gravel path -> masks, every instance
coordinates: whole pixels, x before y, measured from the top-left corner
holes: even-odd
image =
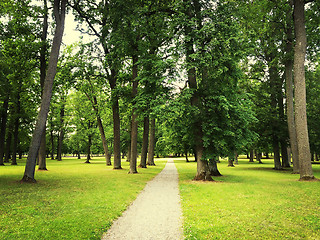
[[[169,160],[162,172],[149,182],[147,184],[143,191],[139,194],[137,198],[122,215],[122,216],[115,221],[109,231],[102,236],[102,240],[113,239],[122,240],[130,240],[137,239],[142,240],[151,239],[149,240],[159,239],[163,240],[167,239],[171,239],[175,240],[182,239],[182,216],[178,184],[178,174],[175,166],[172,160]]]

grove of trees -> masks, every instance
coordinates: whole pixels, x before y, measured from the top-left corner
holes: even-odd
[[[46,162],[49,158],[61,161],[64,154],[71,154],[80,158],[84,155],[88,164],[93,154],[105,155],[106,165],[112,165],[114,169],[122,169],[121,162],[125,155],[130,164],[129,173],[137,173],[139,168],[155,165],[154,156],[186,156],[194,155],[197,165],[195,180],[212,180],[212,176],[221,175],[216,165],[220,157],[227,157],[229,166],[235,165],[239,154],[255,154],[258,162],[262,163],[261,157],[272,154],[274,158],[274,169],[292,168],[292,173],[300,173],[300,180],[314,180],[311,162],[319,160],[320,146],[319,110],[320,74],[319,55],[320,37],[320,2],[301,0],[246,0],[242,1],[222,0],[213,1],[205,0],[96,0],[0,0],[0,165],[17,164],[17,157],[27,156],[25,172],[22,181],[35,182],[34,175],[37,164],[39,170],[47,170]],[[71,14],[77,23],[77,31],[81,32],[82,39],[76,39],[73,45],[64,45],[63,40],[66,14]]]

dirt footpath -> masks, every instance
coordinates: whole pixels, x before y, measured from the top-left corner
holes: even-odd
[[[102,240],[113,239],[122,240],[140,239],[138,240],[171,239],[175,240],[182,239],[182,215],[180,203],[180,198],[178,184],[178,174],[175,166],[172,160],[169,160],[162,172],[155,177],[152,181],[148,182],[146,186],[136,199],[123,214],[120,218],[115,221],[109,231],[103,235]]]

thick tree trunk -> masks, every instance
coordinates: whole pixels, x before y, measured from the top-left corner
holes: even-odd
[[[235,167],[234,164],[234,159],[229,157],[228,160],[228,167]]]
[[[9,161],[11,157],[11,153],[12,139],[12,120],[10,119],[8,126],[9,124],[9,126],[7,134],[6,144],[5,146],[5,150],[4,163],[9,163]]]
[[[5,149],[5,137],[6,133],[7,117],[9,104],[9,100],[10,99],[6,98],[3,103],[3,110],[1,114],[1,122],[0,139],[0,165],[4,165],[4,161],[3,161]]]
[[[275,135],[273,135],[272,139],[272,143],[274,154],[274,169],[277,170],[282,170],[282,168],[280,158],[280,151],[278,137]]]
[[[283,168],[287,168],[291,167],[289,160],[287,149],[287,145],[284,140],[281,140],[280,144],[281,146],[281,150],[282,162],[282,166]]]
[[[144,168],[146,168],[147,156],[148,149],[149,131],[149,117],[144,117],[144,122],[143,139],[141,155],[141,161],[139,167]]]
[[[155,118],[151,118],[150,125],[149,136],[148,153],[148,158],[147,165],[151,166],[155,166],[154,158],[155,142]]]
[[[209,159],[208,164],[209,172],[211,176],[222,176],[222,175],[219,171],[217,167],[217,161],[214,159]]]
[[[137,161],[137,148],[138,128],[138,122],[136,110],[134,105],[132,114],[131,133],[131,152],[130,165],[130,169],[129,173],[132,174],[137,173],[137,167],[136,169]],[[136,97],[137,93],[138,84],[137,77],[138,71],[137,64],[138,58],[134,56],[133,59],[132,80],[133,78],[132,96],[133,100]]]
[[[251,149],[249,155],[249,162],[254,162],[254,151],[255,150]]]
[[[294,87],[295,101],[295,122],[297,137],[299,162],[300,180],[307,180],[314,179],[311,162],[309,140],[307,124],[306,105],[306,98],[305,75],[305,57],[306,53],[307,41],[305,26],[305,21],[304,8],[305,0],[294,0],[294,25],[295,29],[296,39],[294,58]]]
[[[67,0],[54,0],[54,12],[56,23],[56,28],[52,45],[46,77],[42,99],[39,113],[37,119],[30,146],[25,169],[24,175],[21,182],[36,182],[34,177],[36,162],[37,155],[40,147],[40,143],[42,135],[43,134],[47,117],[49,111],[52,92],[53,83],[56,72],[59,53],[63,35],[64,30],[65,14],[66,4]]]

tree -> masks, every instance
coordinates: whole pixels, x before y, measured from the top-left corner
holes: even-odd
[[[43,133],[44,133],[46,121],[50,106],[50,102],[52,94],[52,90],[53,82],[56,72],[57,65],[59,54],[60,47],[62,40],[64,29],[66,6],[66,0],[54,0],[54,14],[56,23],[56,27],[49,60],[47,73],[46,75],[42,97],[41,105],[39,113],[37,119],[31,142],[27,159],[24,175],[21,182],[36,182],[34,175],[37,155],[40,147],[41,138]]]
[[[294,0],[294,26],[296,39],[296,43],[294,49],[294,82],[295,90],[294,88],[295,100],[295,123],[297,135],[298,150],[299,156],[299,165],[300,179],[301,181],[315,179],[312,171],[310,150],[307,124],[306,107],[306,98],[305,75],[305,60],[307,45],[307,40],[305,26],[305,15],[304,11],[305,1],[303,0]]]

